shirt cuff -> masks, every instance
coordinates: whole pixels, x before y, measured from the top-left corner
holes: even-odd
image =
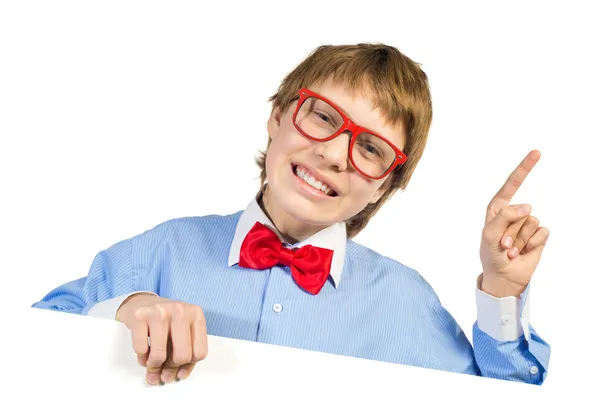
[[[117,312],[123,302],[131,296],[135,294],[142,293],[153,294],[159,296],[155,293],[146,291],[137,291],[128,294],[116,297],[97,303],[88,311],[87,316],[111,319],[116,320]]]
[[[481,290],[481,285],[483,273],[477,279],[476,295],[477,311],[477,322],[479,329],[493,338],[498,341],[513,341],[524,335],[526,340],[530,341],[529,322],[529,284],[523,294],[518,298],[511,296],[500,298],[495,297]]]

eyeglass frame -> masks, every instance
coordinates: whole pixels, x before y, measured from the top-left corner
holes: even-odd
[[[298,93],[299,97],[292,119],[294,126],[302,135],[314,141],[323,142],[329,141],[348,131],[352,134],[348,148],[348,156],[354,168],[363,175],[371,179],[378,180],[385,178],[389,174],[399,165],[403,165],[407,161],[408,157],[398,148],[386,138],[365,127],[358,125],[351,119],[334,103],[328,99],[306,88],[301,88]],[[358,168],[353,158],[351,149],[353,148],[357,138],[362,133],[368,133],[377,137],[387,143],[395,152],[395,157],[394,161],[382,175],[375,177],[367,174]],[[299,111],[304,102],[311,97],[324,101],[339,113],[343,120],[342,124],[338,131],[326,138],[316,138],[303,131],[296,122],[296,118]]]

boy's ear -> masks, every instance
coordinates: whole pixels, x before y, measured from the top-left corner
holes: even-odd
[[[383,195],[385,193],[385,189],[382,188],[384,187],[380,187],[377,191],[375,191],[370,200],[369,203],[372,204],[376,203]]]
[[[278,130],[281,123],[281,119],[282,115],[280,107],[274,107],[268,120],[267,125],[268,134],[271,140],[273,140]]]

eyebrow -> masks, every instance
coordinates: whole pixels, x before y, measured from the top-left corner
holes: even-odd
[[[365,128],[372,132],[373,132],[383,137],[385,137],[385,135],[382,135],[380,132],[369,127],[361,124],[358,124],[354,118],[345,110],[340,106],[335,103],[334,103],[342,111],[346,117],[350,118],[355,124]],[[393,143],[393,141],[390,139],[386,137],[386,139],[390,140]],[[394,144],[396,147],[397,145],[394,143]]]
[[[321,95],[323,97],[329,101],[327,102],[333,103],[338,109],[342,111],[345,116],[352,120],[355,124],[363,127],[368,129],[368,130],[377,134],[380,136],[385,138],[396,146],[399,150],[402,146],[398,144],[392,139],[387,137],[380,132],[364,125],[358,124],[354,118],[340,105],[327,96]]]

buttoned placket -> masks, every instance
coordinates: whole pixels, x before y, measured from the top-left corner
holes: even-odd
[[[269,342],[268,336],[273,335],[272,329],[266,329],[268,323],[270,328],[279,321],[285,312],[285,305],[282,298],[284,294],[278,283],[280,279],[288,279],[293,282],[290,276],[283,271],[284,267],[280,264],[271,268],[263,300],[262,309],[256,340],[259,342]],[[282,246],[286,249],[294,249],[294,246],[286,242],[282,242]],[[265,332],[271,332],[269,335]]]

